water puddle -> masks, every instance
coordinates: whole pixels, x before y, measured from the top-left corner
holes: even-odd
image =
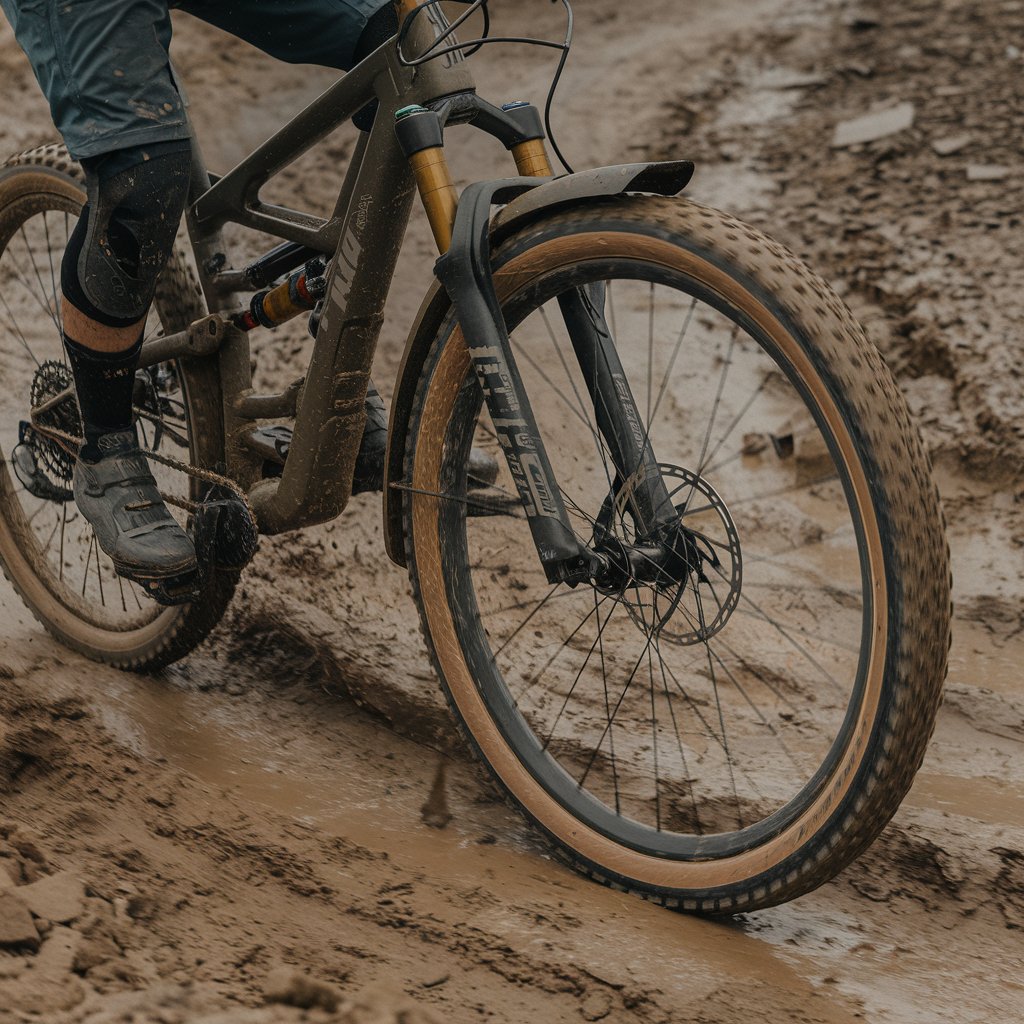
[[[452,824],[442,832],[424,827],[419,812],[435,775],[437,755],[395,735],[358,712],[308,712],[321,718],[300,741],[278,721],[265,722],[243,699],[227,703],[220,694],[188,691],[170,681],[106,674],[94,694],[93,709],[110,731],[144,757],[163,759],[223,793],[224,798],[257,818],[261,807],[380,852],[428,885],[416,887],[416,904],[428,903],[432,917],[494,933],[521,949],[547,948],[556,940],[560,959],[616,985],[643,983],[679,998],[703,998],[731,979],[744,978],[810,999],[818,987],[819,969],[798,950],[770,945],[734,926],[675,915],[584,880],[553,864],[529,831],[489,804],[473,805],[463,797],[472,790],[466,765],[450,764]],[[828,1019],[843,1023],[854,1020],[841,1006],[834,1006]],[[609,935],[615,935],[615,956],[609,959]]]
[[[949,681],[991,690],[1004,695],[1024,697],[1024,676],[1021,669],[1024,664],[1024,633],[1005,638],[980,622],[958,619],[954,621],[952,645],[949,658]]]

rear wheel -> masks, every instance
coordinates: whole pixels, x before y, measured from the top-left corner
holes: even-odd
[[[621,551],[633,574],[574,588],[547,584],[460,333],[450,318],[436,338],[420,382],[407,452],[405,513],[409,563],[426,635],[449,700],[473,743],[509,796],[576,868],[602,881],[684,909],[723,914],[793,899],[831,877],[878,834],[908,790],[933,727],[949,640],[949,565],[937,495],[901,396],[876,352],[833,292],[780,246],[722,214],[679,200],[635,198],[551,217],[507,241],[496,255],[496,281],[521,373],[577,535],[590,547]],[[687,538],[689,556],[663,559],[658,573],[643,571],[659,541],[630,512],[631,479],[615,461],[594,409],[617,395],[589,393],[559,311],[558,296],[584,285],[603,286],[604,310],[628,383],[673,502],[675,536]],[[505,475],[489,493],[467,490],[469,446],[491,444]]]
[[[60,334],[60,260],[85,198],[78,168],[60,146],[48,146],[14,157],[0,172],[0,346],[4,367],[4,387],[0,402],[0,558],[6,575],[38,620],[62,642],[96,660],[135,670],[158,669],[191,651],[219,621],[232,595],[235,580],[218,572],[201,600],[185,607],[163,608],[144,595],[141,588],[117,575],[109,558],[100,551],[91,527],[80,515],[71,496],[72,457],[56,442],[30,428],[30,410],[51,403],[42,421],[77,437],[80,427],[74,396],[62,398],[72,384]],[[220,395],[215,370],[196,363],[165,363],[137,376],[135,397],[136,417],[143,448],[212,468],[220,458]],[[182,254],[176,252],[163,273],[145,336],[183,329],[206,312]],[[197,499],[201,491],[184,474],[150,463],[161,491],[185,499]]]

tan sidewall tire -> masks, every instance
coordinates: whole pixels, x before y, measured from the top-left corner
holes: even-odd
[[[13,505],[20,507],[7,462],[0,466],[0,558],[5,574],[36,618],[59,641],[93,659],[124,668],[139,670],[159,668],[181,657],[202,640],[222,615],[234,585],[215,585],[203,607],[191,606],[168,608],[140,628],[122,631],[105,630],[82,619],[69,610],[40,579],[29,554],[35,542],[23,536],[4,509]],[[7,215],[16,209],[19,214],[38,197],[38,210],[61,208],[77,213],[86,196],[76,178],[78,170],[61,147],[47,146],[14,157],[0,173],[0,234]],[[176,252],[163,273],[156,301],[162,315],[174,320],[176,329],[205,314],[182,255]],[[199,420],[208,423],[219,418],[213,406],[209,380],[183,367],[192,428],[199,446],[215,443],[218,432],[194,428]],[[204,465],[218,461],[215,450],[197,452]]]
[[[622,204],[621,217],[601,208],[589,216],[605,225],[620,221],[618,229],[584,230],[581,213],[561,218],[572,233],[557,235],[557,223],[533,233],[537,241],[502,264],[494,277],[502,301],[544,273],[594,257],[623,257],[680,272],[702,283],[752,319],[784,354],[831,426],[855,493],[874,587],[870,653],[857,718],[829,782],[796,820],[763,844],[736,855],[708,861],[671,861],[629,849],[585,826],[547,792],[521,764],[495,724],[465,661],[447,594],[436,501],[425,495],[437,491],[444,439],[457,393],[470,365],[464,342],[455,328],[432,368],[412,444],[412,492],[409,497],[413,575],[428,638],[455,710],[492,771],[521,808],[587,873],[694,910],[723,911],[771,904],[813,887],[852,858],[890,817],[913,777],[931,727],[944,669],[948,634],[932,638],[932,662],[919,682],[893,677],[892,626],[890,620],[892,560],[884,549],[876,509],[879,487],[872,488],[850,429],[797,333],[823,348],[826,360],[841,361],[847,404],[871,421],[880,379],[889,384],[887,398],[901,411],[903,402],[857,326],[833,293],[780,247],[730,218],[681,201],[636,200]],[[912,744],[912,768],[887,776],[879,731],[892,724],[905,730],[908,722],[919,735]],[[893,723],[879,722],[885,687],[917,685],[924,713]],[[721,266],[726,262],[754,278],[762,266],[773,268],[778,279],[771,294],[785,306],[789,330],[766,302]],[[873,417],[878,434],[896,434],[905,459],[925,461],[904,413],[888,424],[885,412]],[[932,528],[930,559],[937,562],[946,590],[930,632],[942,634],[942,608],[948,609],[948,573],[944,543]],[[890,785],[869,807],[871,784],[862,771],[869,745],[880,762],[875,773]],[[934,524],[939,518],[934,492],[925,472],[918,506]],[[657,231],[624,230],[620,222],[645,215],[661,226]],[[798,858],[817,843],[813,857]],[[794,866],[780,875],[777,870],[791,861]]]

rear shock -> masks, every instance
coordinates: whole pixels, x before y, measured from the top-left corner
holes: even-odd
[[[303,313],[312,311],[323,297],[326,289],[327,273],[327,260],[323,257],[316,257],[294,272],[280,284],[270,289],[264,289],[253,295],[248,309],[232,315],[231,322],[240,329],[247,332],[261,326],[273,329]]]

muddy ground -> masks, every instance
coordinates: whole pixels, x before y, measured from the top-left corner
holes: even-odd
[[[307,1018],[353,1021],[894,1021],[1024,1021],[1024,717],[1022,585],[1024,554],[1022,259],[1024,3],[1001,0],[910,0],[898,5],[805,0],[647,0],[642,6],[594,0],[578,5],[578,41],[561,96],[558,135],[578,165],[673,154],[699,161],[691,195],[751,220],[792,247],[839,286],[897,372],[934,459],[951,531],[957,615],[947,695],[931,750],[909,799],[876,845],[835,881],[793,904],[717,924],[678,916],[578,879],[550,860],[522,823],[496,802],[455,741],[413,621],[406,576],[383,559],[378,498],[358,497],[337,524],[265,543],[222,627],[195,655],[156,678],[139,678],[103,669],[67,652],[43,634],[5,584],[0,592],[0,887],[37,883],[43,939],[38,954],[0,953],[0,1021],[227,1021],[298,1020],[303,1010],[263,1005],[265,989],[303,1001],[289,968],[319,979]],[[284,67],[182,16],[174,45],[212,167],[226,168],[333,77],[324,71]],[[50,138],[45,107],[6,24],[0,24],[0,132],[9,151]],[[403,258],[375,375],[387,395],[406,329],[430,276],[430,236],[418,219]],[[485,95],[539,97],[550,54],[493,52],[478,72]],[[329,202],[351,141],[340,136],[286,177],[285,188],[313,205]],[[836,123],[910,102],[912,125],[877,141],[834,149]],[[281,383],[301,364],[303,339],[268,337],[257,345],[260,379]],[[429,829],[420,812],[441,763],[447,766],[449,827]],[[490,176],[504,169],[497,153],[460,147],[460,173]],[[557,11],[539,0],[518,0],[533,30],[557,31]]]

